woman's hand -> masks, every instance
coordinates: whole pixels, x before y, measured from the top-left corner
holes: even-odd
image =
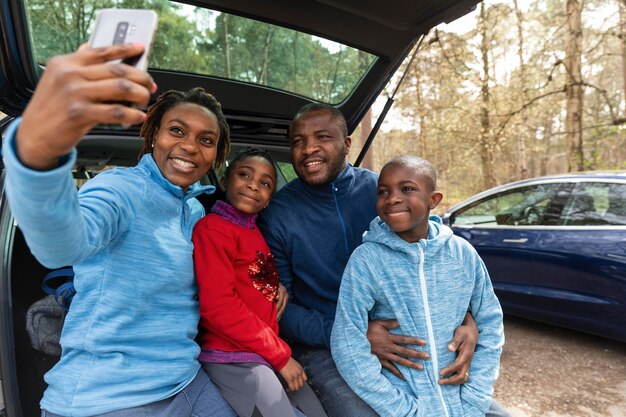
[[[474,319],[470,313],[468,312],[463,323],[455,330],[453,338],[448,345],[448,349],[453,352],[458,350],[458,354],[454,363],[442,370],[440,374],[443,378],[438,381],[440,385],[456,385],[466,383],[469,379],[469,372],[478,337],[478,330]]]
[[[286,308],[288,300],[288,295],[285,287],[281,284],[279,284],[279,286],[278,291],[276,296],[277,310],[277,315],[276,319],[279,321]]]
[[[394,363],[409,367],[414,369],[423,370],[423,365],[406,357],[424,360],[429,360],[429,355],[425,352],[419,351],[400,345],[411,345],[422,346],[427,345],[425,341],[415,337],[391,334],[388,330],[399,327],[397,320],[375,320],[368,323],[367,337],[370,343],[372,352],[379,360],[382,366],[399,378],[404,379],[402,375]]]
[[[145,112],[132,107],[113,102],[127,102],[140,106],[147,106],[151,93],[156,92],[156,85],[148,73],[128,65],[108,61],[139,55],[143,50],[143,44],[125,44],[99,48],[90,48],[85,44],[76,52],[51,58],[23,115],[23,119],[18,129],[16,142],[18,156],[23,164],[34,169],[44,170],[56,167],[59,158],[69,153],[85,134],[99,123],[114,124],[140,124],[145,118]]]
[[[278,371],[287,384],[288,386],[288,391],[296,391],[300,389],[307,381],[307,377],[305,372],[300,364],[294,359],[290,358],[287,364],[282,369]]]

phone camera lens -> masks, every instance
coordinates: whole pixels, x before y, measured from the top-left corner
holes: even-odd
[[[113,44],[121,44],[125,41],[129,25],[129,23],[127,22],[119,22],[116,28],[115,34],[114,35]]]

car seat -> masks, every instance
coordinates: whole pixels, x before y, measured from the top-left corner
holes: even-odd
[[[572,204],[568,208],[564,218],[564,225],[586,225],[594,219],[594,214],[598,214],[596,212],[594,201],[592,196],[586,193],[578,193],[573,196]]]
[[[620,190],[616,188],[609,191],[609,203],[604,218],[608,224],[617,225],[626,225],[626,199],[624,193],[620,193]]]

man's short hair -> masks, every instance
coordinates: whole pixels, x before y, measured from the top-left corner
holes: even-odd
[[[322,103],[310,103],[301,107],[296,114],[293,119],[289,127],[289,134],[291,134],[294,122],[299,118],[304,115],[308,113],[317,112],[327,112],[332,115],[341,131],[344,136],[348,136],[348,132],[347,123],[344,116],[340,110],[333,106],[328,104]]]

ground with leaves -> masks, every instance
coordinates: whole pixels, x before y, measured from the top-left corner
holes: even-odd
[[[495,397],[501,405],[508,409],[514,417],[626,417],[626,344],[603,338],[567,330],[507,316],[505,320],[506,342],[502,357],[500,378],[496,386]]]

